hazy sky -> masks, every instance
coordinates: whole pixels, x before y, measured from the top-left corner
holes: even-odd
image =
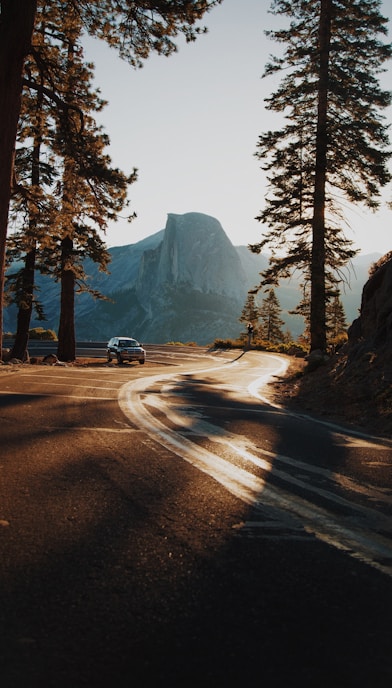
[[[152,55],[142,69],[134,70],[118,58],[116,53],[101,42],[86,39],[86,57],[95,63],[96,82],[108,104],[99,118],[111,140],[109,151],[113,164],[127,173],[138,167],[139,180],[128,189],[132,209],[138,217],[130,224],[120,220],[110,226],[105,239],[110,247],[134,243],[164,228],[168,213],[202,212],[217,218],[234,245],[244,245],[258,241],[262,233],[262,225],[254,219],[263,206],[266,189],[264,173],[254,155],[259,135],[276,125],[276,114],[265,111],[264,102],[276,86],[271,78],[261,79],[268,56],[277,52],[279,46],[264,36],[264,30],[282,26],[282,19],[269,14],[270,0],[223,0],[222,4],[205,16],[204,23],[210,31],[191,45],[179,40],[179,52],[168,58]],[[358,207],[349,216],[351,227],[346,233],[364,253],[377,251],[384,253],[392,249],[392,211],[384,207],[375,215]],[[390,1],[384,0],[381,13],[392,18]],[[382,82],[385,88],[391,88],[391,64]],[[384,194],[386,200],[392,200],[392,189],[390,185]],[[392,123],[392,109],[385,113]]]

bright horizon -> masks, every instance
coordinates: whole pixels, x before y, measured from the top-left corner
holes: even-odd
[[[168,214],[203,213],[216,218],[234,245],[246,245],[261,240],[263,226],[255,218],[262,208],[267,189],[264,173],[254,155],[259,135],[276,126],[276,114],[265,110],[264,101],[276,87],[272,78],[261,79],[269,55],[276,54],[279,45],[264,36],[263,31],[282,26],[282,19],[268,13],[269,0],[241,0],[223,0],[222,4],[205,15],[203,23],[210,31],[189,45],[178,39],[179,51],[168,58],[152,55],[140,70],[134,70],[103,43],[86,39],[86,59],[94,61],[96,83],[108,104],[97,119],[103,126],[111,141],[107,151],[114,165],[129,174],[135,166],[138,170],[138,181],[129,187],[130,211],[138,214],[130,224],[123,220],[111,224],[105,236],[108,247],[133,244],[165,227]],[[345,233],[363,253],[385,253],[392,249],[392,239],[389,228],[392,222],[392,211],[387,208],[386,201],[392,201],[392,189],[391,184],[384,189],[382,208],[374,214],[358,205],[347,214],[350,226]],[[392,8],[384,1],[381,7],[382,14],[392,20]],[[385,89],[390,86],[391,64],[381,80]],[[382,113],[392,124],[392,107]]]

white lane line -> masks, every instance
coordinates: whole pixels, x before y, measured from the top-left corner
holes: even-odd
[[[268,504],[282,508],[300,517],[306,530],[334,547],[342,550],[392,577],[392,544],[390,539],[366,530],[366,524],[359,528],[349,522],[345,525],[343,517],[336,517],[328,511],[299,497],[267,484],[262,478],[253,475],[190,441],[179,433],[171,430],[151,414],[141,400],[140,396],[153,384],[173,376],[174,375],[157,376],[128,383],[120,389],[119,402],[124,414],[145,431],[147,435],[160,443],[165,448],[213,478],[233,495],[250,505]],[[347,502],[352,511],[353,505]]]
[[[27,391],[25,392],[19,392],[12,390],[5,391],[0,389],[0,395],[7,396],[18,396],[33,397],[35,396],[43,398],[45,397],[56,398],[61,398],[77,400],[91,400],[95,401],[99,400],[106,401],[117,401],[117,395],[109,396],[92,396],[72,394],[52,393]],[[107,390],[110,391],[116,392],[115,388],[114,390]]]
[[[383,444],[385,449],[392,447],[392,441],[387,438],[375,436],[362,431],[349,428],[345,428],[335,423],[321,419],[315,418],[306,414],[296,412],[286,411],[285,412],[296,418],[320,424],[332,429],[336,432],[341,434],[343,440],[347,445],[350,441],[351,446],[367,446],[375,448],[380,448],[380,444]],[[288,366],[288,361],[283,361],[280,369],[272,373],[268,373],[258,378],[248,386],[249,394],[272,407],[276,409],[284,408],[270,399],[262,395],[259,390],[272,378],[284,373]],[[360,444],[355,438],[362,440],[367,444]],[[277,357],[270,357],[278,361],[282,361]],[[351,435],[350,440],[346,436]]]
[[[273,370],[265,373],[261,376],[248,385],[248,390],[249,394],[273,407],[280,408],[282,407],[277,404],[274,404],[271,400],[265,397],[260,394],[259,390],[267,384],[272,378],[285,373],[288,367],[289,363],[288,359],[283,359],[279,357],[271,355],[269,358],[270,359],[278,362],[278,367]]]
[[[272,462],[279,461],[284,464],[307,473],[312,473],[319,477],[335,482],[356,493],[364,495],[372,500],[378,500],[391,505],[391,490],[361,483],[341,474],[286,456],[274,453],[257,446],[247,437],[231,433],[223,428],[214,425],[203,419],[203,414],[196,410],[192,403],[185,417],[182,406],[178,406],[178,412],[167,404],[161,395],[166,393],[170,396],[181,396],[181,381],[172,381],[161,386],[161,394],[145,399],[144,403],[163,412],[172,423],[181,427],[186,428],[187,434],[205,435],[214,441],[230,448],[241,457],[284,480],[292,483],[323,496],[330,495],[330,502],[333,498],[332,494],[303,482],[276,468],[271,466]],[[366,448],[383,452],[390,452],[390,446],[383,444],[375,443],[373,438],[365,439],[365,436],[353,438],[336,432],[336,425],[332,435],[336,442],[343,446],[358,448]],[[270,372],[258,378],[247,387],[248,391],[264,403],[268,403],[258,392],[262,385],[267,383],[271,376]],[[274,406],[272,410],[264,409],[250,409],[255,413],[290,413],[278,406]],[[232,392],[233,388],[226,385],[214,385],[214,389],[223,389]],[[334,500],[342,505],[352,504],[336,496]],[[285,360],[278,369],[279,375],[287,364]],[[259,458],[261,454],[271,460],[271,464]],[[281,358],[270,356],[276,361],[281,365]],[[230,411],[230,407],[224,406],[224,411]]]
[[[131,434],[140,433],[140,430],[137,428],[132,428],[128,426],[121,428],[98,427],[72,426],[53,426],[41,427],[40,425],[40,430],[45,431],[49,433],[58,432],[65,432],[70,431],[73,433],[81,431],[91,433],[92,431],[100,433],[115,434]]]
[[[115,391],[118,389],[120,381],[108,381],[108,383],[101,386],[96,385],[94,378],[88,381],[84,380],[83,381],[67,380],[64,381],[64,378],[60,378],[61,382],[56,380],[52,381],[52,377],[49,379],[45,379],[45,386],[58,387],[70,387],[71,384],[75,389],[83,388],[106,389],[112,389]],[[42,384],[42,376],[39,381],[35,384]],[[99,382],[103,382],[100,379]]]
[[[265,486],[265,481],[227,462],[169,429],[151,414],[146,409],[140,398],[141,394],[158,382],[161,383],[178,375],[173,373],[153,376],[132,381],[127,383],[119,391],[119,404],[124,414],[139,427],[143,428],[148,435],[174,453],[209,475],[214,478],[231,492],[249,504],[254,503],[255,495],[259,494]],[[219,370],[227,367],[227,361],[216,366],[188,371],[182,371],[180,376],[197,374],[201,372]]]
[[[379,526],[392,533],[392,520],[370,508],[356,505],[343,497],[334,494],[329,490],[314,485],[276,467],[277,460],[286,466],[317,477],[342,484],[344,476],[330,471],[259,447],[246,437],[234,434],[205,420],[197,413],[188,412],[185,417],[180,406],[177,411],[166,404],[164,399],[160,396],[144,399],[144,404],[162,412],[169,421],[180,428],[180,433],[186,432],[187,438],[191,435],[198,436],[204,436],[214,443],[222,445],[225,449],[229,449],[236,456],[289,484],[300,488],[321,497],[325,498],[330,502],[355,511],[363,517],[366,517]],[[360,493],[389,505],[392,501],[389,493],[357,484],[353,479],[348,486],[352,492]]]
[[[140,392],[144,391],[145,385],[140,383],[144,380],[126,384],[120,391],[119,400],[121,409],[127,417],[150,436],[175,454],[193,465],[203,472],[208,474],[232,493],[247,503],[252,504],[257,496],[265,486],[265,481],[250,474],[242,469],[236,467],[205,449],[196,445],[177,433],[173,432],[146,410],[140,399]]]

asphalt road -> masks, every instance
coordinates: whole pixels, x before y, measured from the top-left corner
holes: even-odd
[[[282,370],[285,358],[253,352],[240,356],[195,349],[151,348],[145,366],[99,362],[91,367],[25,365],[0,368],[1,457],[0,462],[0,563],[1,607],[0,675],[2,688],[36,687],[76,688],[174,686],[226,686],[229,682],[276,688],[298,685],[326,688],[390,688],[392,681],[391,633],[392,591],[391,444],[286,413],[268,402],[267,377]]]

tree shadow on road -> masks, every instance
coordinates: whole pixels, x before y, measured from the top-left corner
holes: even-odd
[[[246,505],[207,476],[135,429],[103,434],[98,444],[85,440],[77,424],[72,435],[70,427],[52,428],[46,466],[42,455],[38,466],[30,459],[17,473],[3,469],[10,464],[12,452],[2,457],[4,494],[12,493],[14,508],[9,526],[1,531],[3,556],[0,564],[2,641],[0,649],[2,688],[22,688],[39,685],[49,688],[119,688],[165,686],[224,688],[230,681],[277,688],[293,685],[326,688],[389,688],[392,676],[389,630],[392,609],[391,580],[312,537],[259,536],[241,527],[260,518],[261,494],[258,505]],[[327,460],[331,431],[324,427],[317,441],[324,451],[316,454],[309,437],[302,440],[295,421],[259,402],[236,406],[219,390],[209,390],[207,402],[215,407],[214,422],[222,432],[229,427],[259,443],[259,427],[265,424],[265,442],[278,455],[297,454],[321,467]],[[205,382],[195,379],[181,392],[196,399]],[[330,459],[335,470],[345,465],[344,445]],[[96,415],[104,417],[108,404],[95,402]],[[193,429],[197,435],[200,416],[195,416]],[[32,429],[26,429],[23,441],[27,442]],[[56,445],[57,456],[49,454]]]

